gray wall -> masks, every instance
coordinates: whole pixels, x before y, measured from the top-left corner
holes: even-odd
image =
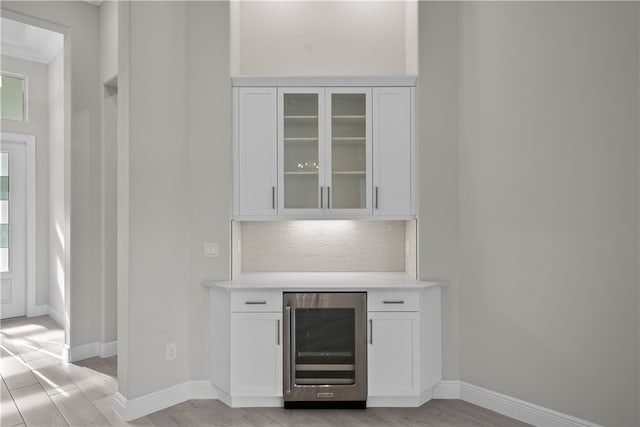
[[[443,378],[453,380],[460,379],[459,355],[460,351],[459,298],[460,292],[458,230],[459,224],[458,189],[458,4],[454,2],[419,2],[419,79],[417,85],[417,133],[419,210],[418,215],[419,249],[419,273],[421,279],[439,279],[448,282],[442,293],[443,355]]]
[[[128,8],[129,24],[119,14],[119,118],[124,134],[119,134],[118,170],[125,169],[118,187],[118,209],[119,257],[128,254],[119,273],[118,297],[119,381],[119,391],[130,399],[191,379],[208,379],[208,291],[199,284],[204,279],[227,279],[230,275],[231,155],[231,94],[229,70],[229,4],[220,2],[133,2],[120,5],[119,9]],[[221,256],[217,259],[203,259],[201,250],[203,241],[220,242]],[[177,360],[165,362],[165,345],[173,342],[177,343]],[[122,62],[128,56],[130,63]]]
[[[48,65],[44,64],[15,58],[2,55],[2,71],[23,75],[27,77],[28,94],[28,121],[20,122],[12,120],[2,120],[2,131],[36,136],[36,270],[36,305],[46,305],[48,301],[49,271],[49,260],[48,256],[49,242],[49,131],[48,82]]]
[[[461,282],[460,294],[461,380],[604,425],[638,425],[639,390],[638,221],[639,65],[638,3],[519,2],[515,3],[466,3],[460,6],[460,126],[459,167]]]

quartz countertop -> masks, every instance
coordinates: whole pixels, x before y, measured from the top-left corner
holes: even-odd
[[[433,287],[440,287],[443,283],[432,281],[423,281],[414,279],[406,273],[397,272],[280,272],[276,273],[242,273],[232,280],[228,281],[219,281],[203,282],[204,287],[218,287],[228,291],[273,290],[301,291],[313,289],[338,289],[342,291],[371,289],[380,290],[418,290]]]

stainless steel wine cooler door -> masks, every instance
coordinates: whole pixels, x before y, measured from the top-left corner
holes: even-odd
[[[291,407],[288,402],[312,402],[318,403],[344,402],[360,403],[362,407],[367,398],[366,367],[366,293],[284,293],[284,376],[283,389],[285,407]]]

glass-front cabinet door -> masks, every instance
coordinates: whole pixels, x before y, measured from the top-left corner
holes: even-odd
[[[278,88],[278,103],[279,126],[278,131],[279,182],[278,213],[298,215],[354,215],[371,214],[372,187],[371,88]]]
[[[323,143],[324,135],[323,111],[324,103],[324,90],[320,88],[278,88],[279,103],[278,107],[279,121],[278,137],[279,141],[279,211],[295,214],[303,212],[321,214],[324,207],[324,147]]]
[[[371,134],[371,90],[367,88],[333,88],[326,89],[327,141],[328,146],[327,157],[331,160],[327,164],[327,213],[332,214],[371,214],[371,196],[372,180],[371,167],[372,163]]]

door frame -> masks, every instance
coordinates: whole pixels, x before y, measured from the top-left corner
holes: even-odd
[[[25,167],[26,179],[26,255],[26,316],[31,317],[46,314],[46,304],[43,311],[40,306],[36,306],[36,238],[35,234],[36,220],[36,137],[31,135],[5,132],[1,132],[1,140],[25,145],[26,157],[26,163]]]

